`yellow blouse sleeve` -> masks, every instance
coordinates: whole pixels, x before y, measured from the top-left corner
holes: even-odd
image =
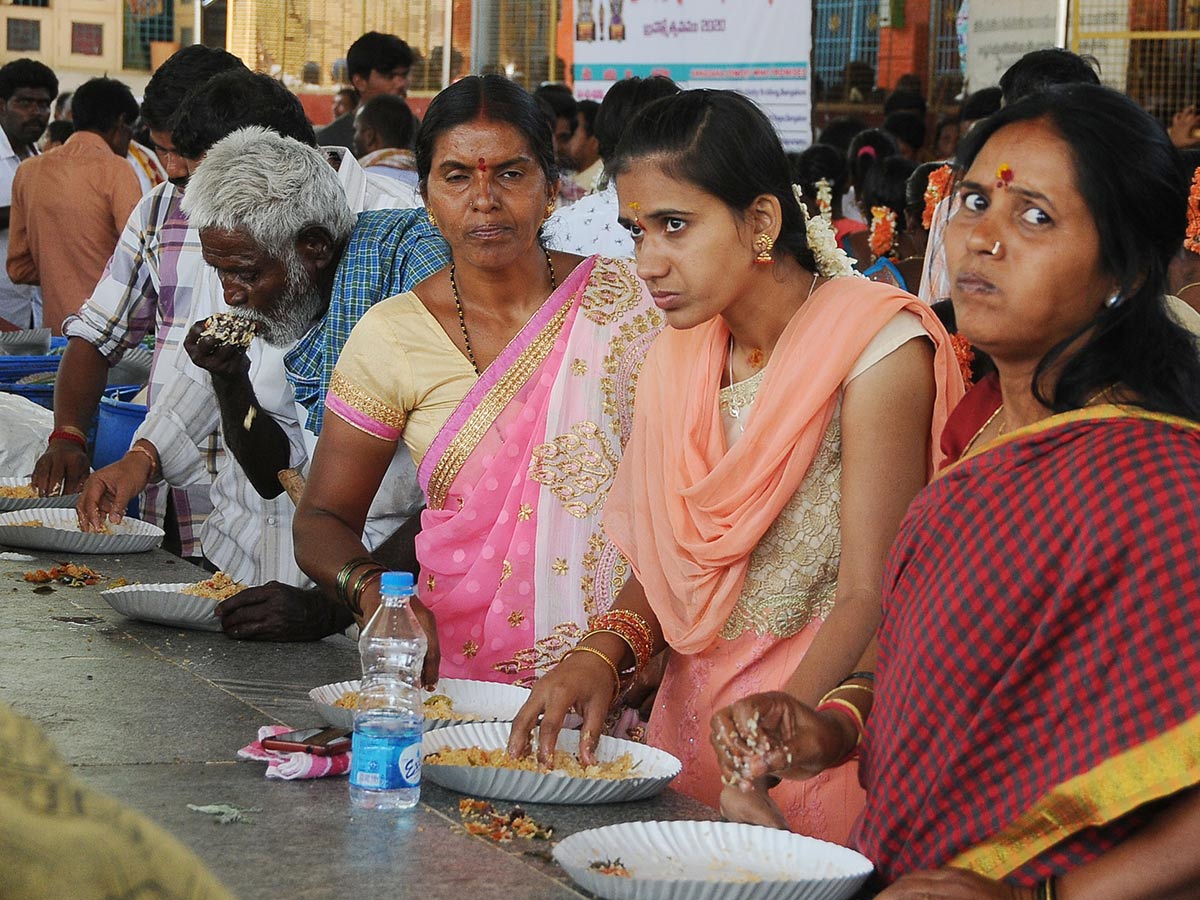
[[[325,402],[327,409],[352,426],[374,436],[391,441],[398,441],[404,429],[408,414],[414,404],[411,368],[400,337],[404,330],[396,327],[409,307],[411,295],[401,295],[381,302],[370,309],[354,327],[337,361]]]

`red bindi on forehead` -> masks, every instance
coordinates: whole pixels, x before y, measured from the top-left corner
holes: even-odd
[[[485,173],[487,172],[488,168],[486,160],[484,157],[480,156],[478,159],[477,167],[480,172]]]

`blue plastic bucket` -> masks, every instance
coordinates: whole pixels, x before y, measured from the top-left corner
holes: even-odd
[[[147,405],[128,402],[141,389],[135,386],[108,391],[101,399],[93,459],[93,468],[99,469],[121,458],[129,449],[135,432],[146,417]]]
[[[0,391],[19,395],[47,409],[53,410],[54,384],[32,384],[0,383]]]
[[[15,382],[24,377],[30,375],[57,371],[61,362],[61,356],[55,355],[40,355],[36,356],[10,356],[0,357],[0,382],[10,383]]]
[[[147,405],[128,402],[142,389],[139,385],[106,389],[99,407],[93,453],[93,468],[97,470],[122,458],[131,446],[134,434],[147,415]],[[140,499],[135,497],[128,505],[125,514],[137,518],[140,513]]]

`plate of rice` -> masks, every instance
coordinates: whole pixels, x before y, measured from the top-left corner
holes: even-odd
[[[727,822],[693,821],[622,823],[575,833],[554,846],[553,856],[579,886],[609,900],[831,900],[844,900],[854,895],[873,871],[873,864],[859,853],[839,845],[777,829]]]
[[[28,477],[0,477],[0,512],[16,511],[26,509],[57,508],[74,508],[79,496],[79,493],[41,497],[32,485]]]
[[[440,679],[435,691],[424,691],[425,731],[471,722],[511,721],[529,696],[529,690],[515,685],[462,679]],[[360,684],[358,680],[333,683],[312,689],[309,693],[320,715],[328,725],[352,729]]]
[[[148,551],[162,544],[163,531],[152,524],[128,517],[119,524],[105,523],[104,531],[87,533],[80,531],[75,509],[43,508],[0,513],[0,544],[36,550],[91,554],[116,554]]]
[[[574,804],[598,804],[639,800],[659,794],[681,770],[681,761],[665,751],[628,741],[602,736],[597,749],[597,764],[585,767],[578,761],[579,731],[561,730],[557,744],[554,769],[544,769],[533,754],[517,760],[504,753],[512,724],[498,722],[451,726],[427,733],[423,740],[423,776],[435,784],[472,796],[532,803]]]
[[[219,602],[245,589],[245,585],[236,582],[223,573],[219,572],[211,578],[193,583],[127,585],[105,591],[101,594],[113,609],[130,618],[160,624],[197,630],[221,631],[220,623],[214,612]]]

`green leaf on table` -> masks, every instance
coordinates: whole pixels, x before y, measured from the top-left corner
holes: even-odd
[[[201,805],[187,804],[188,808],[194,811],[214,816],[214,824],[226,825],[236,823],[252,824],[252,820],[245,814],[262,812],[261,808],[249,808],[241,809],[228,804],[221,804]]]

